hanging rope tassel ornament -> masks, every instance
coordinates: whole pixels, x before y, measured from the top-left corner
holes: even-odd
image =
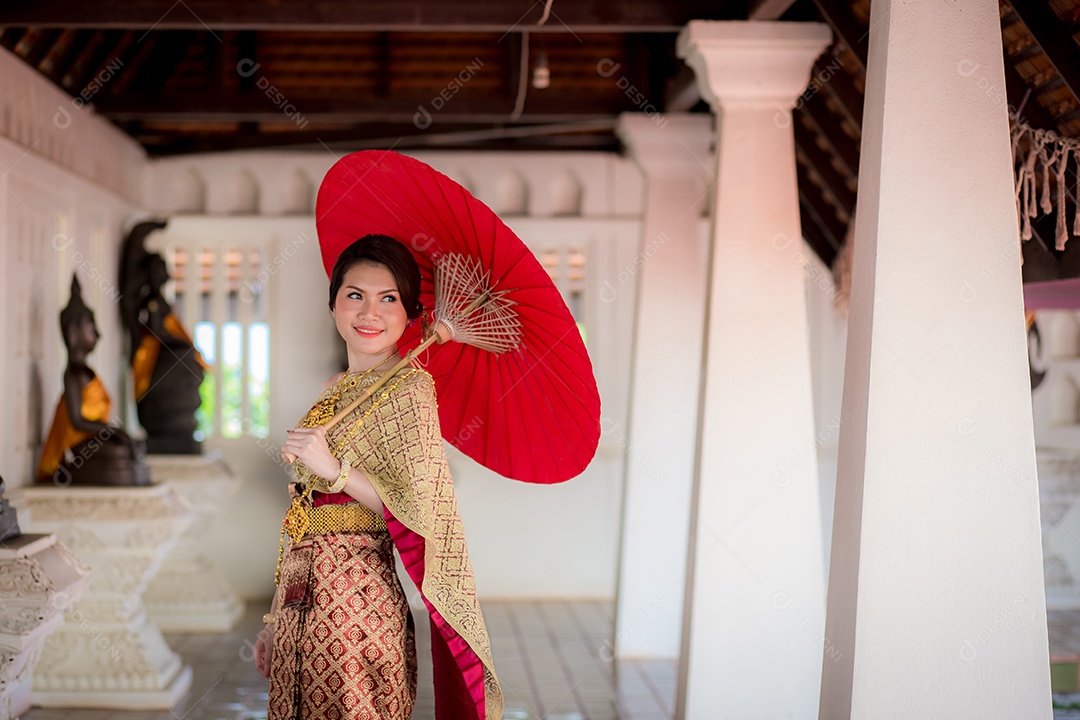
[[[1080,149],[1072,148],[1072,155],[1076,166],[1076,174],[1077,178],[1074,196],[1074,214],[1072,231],[1073,235],[1080,235],[1080,202],[1076,202],[1080,197]]]
[[[1080,235],[1080,206],[1076,202],[1080,194],[1080,167],[1076,167],[1077,177],[1074,189],[1070,192],[1067,173],[1070,156],[1076,165],[1080,166],[1080,140],[1062,137],[1052,131],[1033,128],[1024,121],[1011,120],[1010,137],[1015,173],[1015,188],[1021,241],[1026,241],[1034,236],[1032,220],[1046,214],[1056,213],[1054,246],[1057,251],[1063,251],[1071,235]],[[1071,229],[1066,217],[1070,200],[1074,203]]]
[[[1057,251],[1063,251],[1069,235],[1066,223],[1066,188],[1065,171],[1069,153],[1067,149],[1060,146],[1054,154],[1056,173],[1056,195],[1055,199],[1056,205],[1056,215],[1055,246]]]
[[[1038,154],[1038,160],[1041,161],[1042,169],[1042,184],[1040,196],[1040,208],[1044,214],[1050,214],[1053,210],[1053,206],[1050,199],[1050,166],[1052,162],[1047,153],[1047,143],[1040,142]]]

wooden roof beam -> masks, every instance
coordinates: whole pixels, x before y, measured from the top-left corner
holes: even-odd
[[[808,165],[821,179],[825,188],[844,212],[850,217],[854,211],[855,203],[855,193],[849,189],[846,180],[834,167],[827,153],[819,147],[813,134],[800,123],[794,123],[796,147],[805,158]]]
[[[53,51],[39,67],[39,71],[59,86],[61,79],[71,63],[89,40],[91,33],[77,30],[67,30],[57,44]]]
[[[77,92],[86,84],[96,83],[103,84],[112,79],[115,75],[123,73],[127,62],[134,53],[135,34],[131,32],[123,32],[110,47],[102,46],[104,52],[99,53],[96,64],[88,65],[91,71],[82,78],[82,84],[74,86]],[[94,96],[101,89],[97,89],[93,91]]]
[[[863,116],[864,97],[855,85],[851,77],[835,55],[828,54],[819,57],[814,66],[814,78],[824,79],[821,84],[822,90],[829,93],[834,99],[848,121],[861,132]]]
[[[822,17],[830,26],[835,34],[850,50],[860,65],[861,72],[865,72],[867,64],[868,40],[869,31],[863,28],[861,24],[848,5],[846,0],[813,0]]]
[[[200,30],[303,30],[444,32],[453,31],[509,33],[533,32],[564,33],[679,32],[691,19],[744,20],[745,3],[719,3],[712,0],[641,0],[631,3],[613,3],[602,0],[581,0],[554,5],[545,25],[537,25],[544,12],[544,3],[486,2],[482,0],[462,0],[452,3],[441,0],[397,0],[393,4],[374,0],[312,0],[304,2],[267,2],[263,0],[236,0],[228,3],[215,0],[189,0],[171,5],[157,0],[128,0],[123,3],[107,0],[7,0],[0,5],[0,26],[25,26],[144,30],[148,28]]]
[[[265,132],[261,128],[256,131],[241,123],[235,131],[193,136],[173,131],[162,131],[137,123],[120,123],[123,130],[145,145],[151,156],[157,157],[198,152],[212,152],[252,148],[288,146],[323,151],[328,147],[349,151],[363,149],[447,148],[480,147],[487,149],[542,150],[581,150],[618,151],[618,142],[612,131],[616,121],[610,117],[603,128],[597,126],[593,131],[579,132],[568,126],[511,126],[495,129],[488,125],[455,125],[452,129],[441,131],[422,131],[411,123],[390,125],[368,124],[354,128]]]
[[[197,39],[197,33],[193,31],[156,33],[154,44],[147,59],[140,68],[133,68],[134,77],[128,84],[130,91],[124,98],[142,98],[142,102],[149,104],[156,102],[158,94],[162,91],[178,65],[185,56],[188,48]]]
[[[144,65],[153,53],[158,39],[158,35],[152,35],[139,40],[130,48],[125,56],[123,69],[109,86],[109,95],[119,95],[129,92],[135,80],[140,74]]]
[[[1035,41],[1042,49],[1047,58],[1074,98],[1080,104],[1080,48],[1073,39],[1064,29],[1064,23],[1045,0],[1007,0],[1013,11]]]
[[[846,233],[846,224],[841,221],[832,208],[823,198],[819,189],[814,185],[806,171],[801,164],[797,164],[797,171],[798,193],[801,203],[809,213],[809,217],[821,230],[833,252],[832,257],[818,254],[829,266],[840,248]]]
[[[839,119],[829,111],[822,98],[815,96],[803,104],[794,114],[794,121],[798,123],[801,116],[809,119],[831,150],[843,164],[848,175],[858,178],[859,156],[859,148],[857,142],[848,136],[841,127]]]
[[[64,31],[57,29],[43,31],[36,39],[32,47],[23,59],[28,65],[36,69],[39,64],[50,52]]]
[[[81,43],[78,52],[70,63],[63,69],[60,77],[59,84],[70,92],[76,88],[76,80],[84,74],[86,65],[90,63],[102,44],[106,42],[106,36],[105,31],[94,31]]]
[[[148,121],[268,122],[272,123],[291,122],[281,107],[313,123],[328,122],[343,123],[398,122],[412,123],[421,104],[429,110],[435,123],[490,122],[509,122],[514,99],[504,94],[459,95],[440,109],[432,110],[430,94],[400,94],[386,98],[376,98],[369,94],[342,94],[338,97],[283,95],[283,102],[277,104],[262,91],[242,94],[234,92],[176,91],[156,95],[138,94],[110,95],[95,100],[98,112],[115,121]],[[622,97],[608,98],[589,95],[545,92],[530,94],[521,121],[556,122],[589,119],[610,118],[621,112],[633,111],[635,107]]]
[[[0,46],[1,46],[13,52],[15,47],[26,32],[26,28],[18,28],[6,27],[0,35]]]
[[[747,19],[759,21],[778,20],[794,4],[795,0],[750,0],[749,6],[747,12]]]
[[[1020,110],[1020,117],[1033,127],[1037,129],[1056,130],[1056,125],[1052,117],[1039,102],[1035,96],[1034,92],[1028,93],[1029,88],[1012,63],[1006,58],[1004,66],[1006,96],[1010,109],[1010,114]]]
[[[802,235],[811,248],[827,266],[831,267],[838,253],[817,223],[814,219],[815,213],[806,203],[804,199],[800,197],[800,221]]]

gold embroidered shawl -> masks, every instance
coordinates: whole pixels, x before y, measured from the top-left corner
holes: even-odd
[[[429,372],[404,367],[375,394],[380,406],[357,428],[356,422],[371,406],[372,400],[366,401],[328,432],[328,443],[334,454],[367,474],[383,502],[396,519],[425,540],[422,594],[477,655],[484,669],[485,714],[489,720],[500,720],[503,709],[503,697],[494,669],[488,633],[480,609],[464,532],[441,437],[434,382]],[[373,384],[378,375],[373,373],[342,394],[338,406],[344,406]],[[344,439],[342,453],[335,452]]]

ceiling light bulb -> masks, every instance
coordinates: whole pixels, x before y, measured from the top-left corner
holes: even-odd
[[[537,60],[533,73],[532,86],[537,89],[547,89],[550,85],[550,71],[547,58],[546,53],[540,53]]]

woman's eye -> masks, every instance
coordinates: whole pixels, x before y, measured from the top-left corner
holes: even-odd
[[[384,302],[385,301],[396,302],[397,298],[393,296],[389,295],[383,297]]]
[[[355,292],[350,292],[347,297],[350,299],[361,299],[361,295],[359,293]]]

